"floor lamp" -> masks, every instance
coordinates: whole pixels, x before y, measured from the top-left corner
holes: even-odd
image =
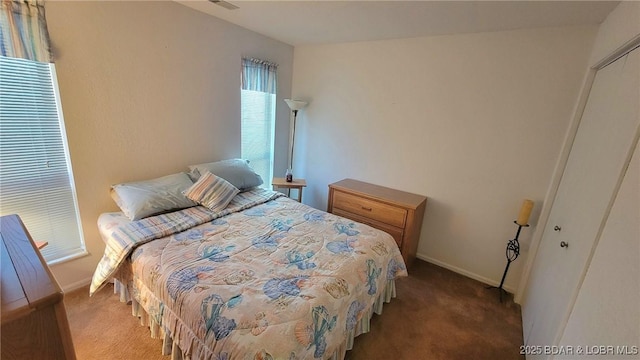
[[[502,302],[502,296],[507,293],[503,288],[504,282],[511,263],[517,259],[520,252],[519,236],[523,227],[529,227],[528,221],[534,204],[533,200],[525,199],[521,208],[518,218],[514,222],[518,227],[516,234],[514,239],[508,241],[505,253],[506,255],[507,263],[503,273],[501,281],[498,287],[492,286],[487,286],[486,289],[498,289],[500,302]]]
[[[293,177],[292,173],[293,159],[295,138],[296,120],[298,111],[302,109],[308,105],[308,102],[303,101],[299,100],[288,99],[284,99],[284,100],[292,111],[293,113],[293,122],[292,135],[290,149],[290,153],[289,164],[286,175],[286,182],[292,182]]]

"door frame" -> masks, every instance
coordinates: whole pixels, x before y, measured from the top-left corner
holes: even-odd
[[[640,33],[604,57],[589,69],[585,77],[577,103],[574,109],[572,120],[567,130],[561,152],[555,166],[550,185],[547,191],[535,231],[532,238],[528,256],[525,263],[518,288],[514,298],[515,302],[521,304],[526,294],[533,264],[538,252],[549,218],[569,157],[581,120],[583,116],[597,71],[603,68],[636,48],[640,46]],[[603,225],[602,224],[588,256],[586,265],[582,271],[578,284],[571,296],[569,307],[554,339],[554,345],[559,342],[567,323],[578,296],[580,288],[586,276],[589,264],[598,245]],[[609,213],[627,167],[631,159],[632,151],[625,160],[625,165],[616,185],[613,198],[608,205],[605,215]],[[640,137],[640,126],[635,132],[633,151]],[[605,216],[603,223],[607,221]]]

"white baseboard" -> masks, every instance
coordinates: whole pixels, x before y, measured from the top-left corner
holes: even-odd
[[[416,255],[417,258],[452,271],[462,275],[481,282],[491,286],[498,286],[499,282],[471,272],[466,270],[443,262],[425,255],[418,253]],[[511,287],[503,285],[503,289],[509,293],[514,294],[516,290]]]
[[[73,291],[90,284],[92,279],[93,278],[88,278],[74,282],[70,284],[65,284],[67,285],[61,287],[64,293],[68,293]],[[88,297],[88,292],[87,295]]]

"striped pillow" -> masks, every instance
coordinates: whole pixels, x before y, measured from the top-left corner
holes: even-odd
[[[206,207],[215,212],[225,209],[232,200],[240,191],[234,186],[226,180],[207,171],[207,172],[200,177],[197,182],[187,189],[184,193],[186,197]]]

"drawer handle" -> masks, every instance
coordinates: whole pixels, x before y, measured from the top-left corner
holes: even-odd
[[[368,211],[372,211],[372,208],[370,207],[361,206],[362,209]]]

